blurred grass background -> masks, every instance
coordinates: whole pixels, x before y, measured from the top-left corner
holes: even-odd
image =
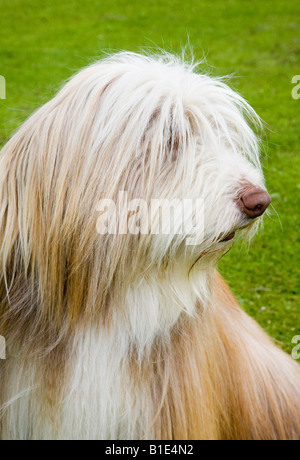
[[[264,229],[252,243],[249,251],[236,244],[232,250],[220,263],[220,269],[242,305],[289,354],[293,347],[290,339],[300,333],[299,307],[300,303],[299,285],[300,239],[299,223],[300,197],[300,101],[292,98],[292,76],[300,74],[300,3],[295,1],[263,0],[176,0],[139,2],[130,0],[103,1],[93,0],[83,2],[79,0],[0,0],[0,74],[6,77],[6,100],[0,100],[0,148],[5,143],[13,131],[27,118],[30,113],[52,97],[65,79],[84,66],[101,56],[103,52],[123,49],[136,51],[157,46],[176,53],[189,41],[196,57],[200,59],[205,55],[211,72],[215,75],[234,74],[232,85],[245,97],[267,124],[264,166],[268,189],[273,197],[273,204],[279,216],[273,211],[271,216],[265,219]]]

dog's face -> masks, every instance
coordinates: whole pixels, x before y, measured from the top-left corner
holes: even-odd
[[[203,200],[203,218],[204,222],[202,239],[199,240],[200,248],[204,245],[206,250],[221,248],[234,240],[236,231],[243,229],[250,235],[255,233],[260,219],[270,202],[270,198],[264,187],[264,181],[261,170],[240,152],[225,146],[220,146],[219,150],[213,148],[208,152],[203,152],[200,145],[198,157],[199,165],[193,176],[194,190],[195,195]]]
[[[253,234],[261,217],[271,200],[265,189],[260,163],[258,141],[246,119],[259,124],[258,116],[245,101],[220,80],[194,73],[192,68],[169,56],[157,59],[125,54],[94,66],[94,78],[104,79],[106,85],[101,97],[102,101],[98,131],[101,162],[108,181],[101,191],[101,199],[110,198],[118,207],[106,212],[98,221],[100,232],[105,219],[119,219],[125,225],[123,233],[134,233],[135,247],[141,245],[148,258],[146,265],[178,255],[188,257],[192,261],[201,254],[218,253],[234,239],[237,230],[251,227]],[[129,208],[119,201],[119,192],[125,193]],[[190,200],[190,206],[185,207],[185,200]],[[118,233],[116,224],[113,233]]]

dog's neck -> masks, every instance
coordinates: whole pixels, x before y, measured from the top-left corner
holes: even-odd
[[[116,314],[116,320],[120,330],[122,330],[122,334],[126,334],[129,343],[134,343],[141,354],[145,351],[149,351],[156,338],[163,337],[167,337],[182,315],[189,317],[193,317],[196,313],[196,308],[199,302],[204,310],[210,299],[210,291],[209,287],[213,268],[209,271],[199,269],[190,271],[188,265],[177,263],[170,267],[160,276],[157,271],[150,272],[147,276],[142,278],[131,285],[127,293],[125,309],[121,307]],[[124,328],[120,329],[120,324],[123,324]]]

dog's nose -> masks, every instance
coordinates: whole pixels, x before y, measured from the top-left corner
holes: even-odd
[[[242,192],[239,197],[238,203],[240,208],[242,212],[248,216],[249,218],[253,219],[262,215],[265,211],[271,202],[271,196],[266,191],[259,187],[253,186],[249,187],[246,187]]]

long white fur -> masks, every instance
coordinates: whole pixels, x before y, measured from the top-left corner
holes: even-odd
[[[51,203],[55,215],[60,214],[66,181],[75,182],[69,202],[70,215],[61,231],[61,238],[77,226],[76,205],[90,201],[91,214],[87,226],[91,224],[97,204],[96,198],[113,198],[121,190],[129,190],[131,198],[160,198],[167,199],[202,198],[204,208],[204,235],[200,245],[193,247],[184,244],[188,235],[142,235],[136,242],[136,254],[145,257],[143,274],[130,268],[131,281],[121,305],[114,305],[110,330],[92,325],[75,333],[73,340],[73,359],[61,406],[61,414],[56,428],[51,422],[40,421],[39,382],[34,381],[37,362],[27,362],[28,369],[20,379],[12,374],[7,397],[10,402],[4,409],[9,412],[8,426],[4,432],[7,437],[18,439],[34,438],[93,439],[152,437],[151,424],[155,415],[147,405],[141,384],[134,388],[129,378],[126,359],[131,348],[135,347],[140,362],[149,353],[158,336],[168,342],[170,332],[182,315],[192,318],[196,313],[197,302],[210,308],[210,276],[216,262],[229,243],[220,243],[220,237],[249,224],[236,205],[235,200],[245,181],[264,188],[264,181],[260,165],[258,141],[249,124],[260,122],[252,108],[222,80],[194,72],[198,65],[187,63],[172,55],[146,56],[125,52],[107,58],[90,66],[71,79],[55,98],[33,115],[21,128],[17,136],[28,134],[26,170],[19,170],[18,201],[23,204],[18,216],[18,231],[24,270],[29,267],[34,245],[31,235],[30,204],[31,185],[28,181],[28,172],[39,174],[44,170],[43,184],[45,204]],[[16,231],[8,225],[0,243],[2,271],[5,277],[10,242],[17,238]],[[0,185],[5,182],[11,160],[10,154],[15,142],[14,136],[2,151]],[[95,228],[95,270],[103,270],[103,260],[97,261],[98,249],[109,240],[118,243],[118,235],[100,238]],[[3,185],[0,189],[0,220],[10,213]],[[118,258],[105,267],[108,289],[118,266]],[[64,155],[57,160],[61,132],[68,133],[64,138]],[[57,200],[53,203],[51,181],[55,181]],[[166,258],[169,265],[162,276],[160,271]],[[96,106],[100,109],[91,118],[91,109]],[[47,230],[51,236],[55,223]],[[200,253],[207,254],[196,262]],[[21,393],[17,401],[10,399]],[[42,154],[46,144],[48,154]],[[126,284],[126,272],[122,279]]]

